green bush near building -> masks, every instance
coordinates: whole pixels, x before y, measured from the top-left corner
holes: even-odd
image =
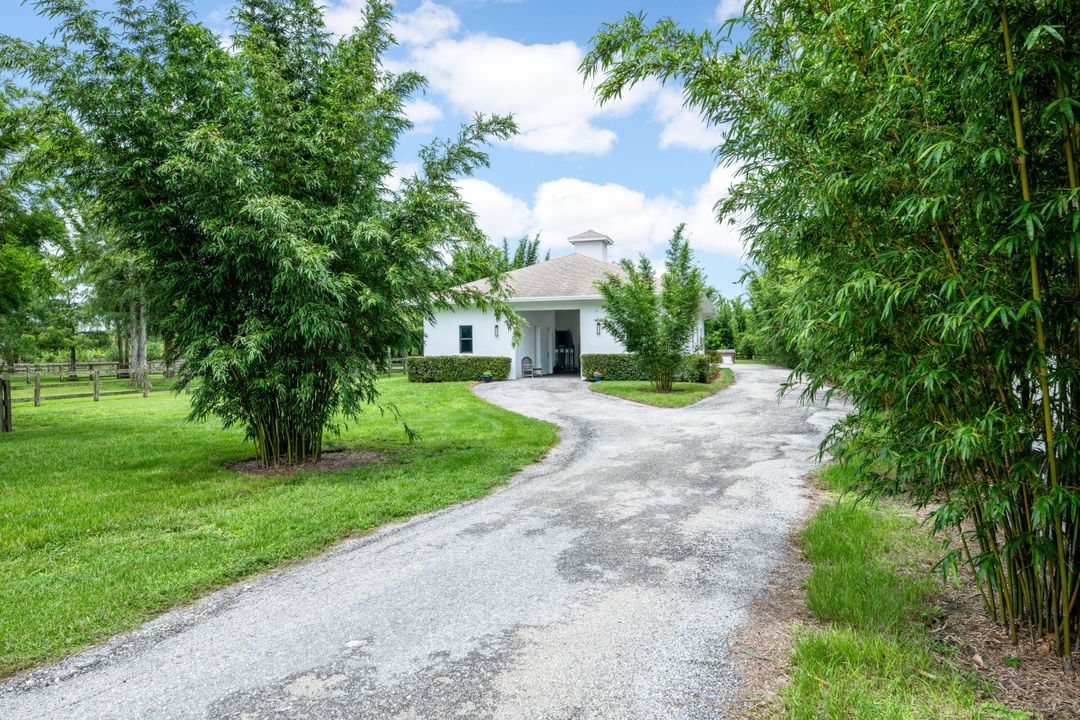
[[[617,381],[652,380],[640,365],[637,355],[628,353],[613,354],[582,354],[580,360],[583,377],[590,378],[598,373],[604,380]],[[674,379],[678,382],[706,383],[710,380],[712,365],[705,354],[686,355]]]
[[[510,357],[491,356],[413,356],[406,359],[407,374],[410,382],[464,382],[481,380],[485,373],[489,373],[493,380],[508,380],[512,363]]]

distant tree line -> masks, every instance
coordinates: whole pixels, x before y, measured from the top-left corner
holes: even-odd
[[[725,298],[712,290],[711,295],[717,315],[706,322],[706,349],[734,349],[738,358],[762,360],[794,369],[799,362],[798,349],[794,344],[788,327],[783,323],[784,313],[794,300],[797,283],[789,270],[767,272],[759,268],[748,272],[744,279],[745,294],[733,298]]]

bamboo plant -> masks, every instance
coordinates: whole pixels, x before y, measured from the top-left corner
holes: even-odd
[[[797,363],[790,384],[809,397],[842,392],[856,409],[830,431],[822,449],[862,468],[867,492],[901,493],[932,509],[932,527],[955,538],[940,563],[947,572],[966,562],[979,582],[987,610],[1017,641],[1047,638],[1071,672],[1080,615],[1080,282],[1080,194],[1077,181],[1080,5],[1064,0],[871,0],[845,4],[797,0],[750,1],[745,14],[718,33],[688,31],[665,19],[650,24],[640,13],[600,29],[582,69],[600,79],[599,97],[608,100],[649,77],[683,84],[687,104],[726,131],[717,158],[741,168],[740,180],[718,204],[719,216],[745,217],[744,238],[757,275],[784,278],[790,302],[766,320],[766,331],[783,339]]]

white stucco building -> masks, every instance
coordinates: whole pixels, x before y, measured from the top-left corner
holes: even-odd
[[[600,326],[602,299],[596,284],[610,274],[623,274],[619,265],[608,262],[607,253],[613,239],[590,230],[568,238],[576,252],[507,273],[504,284],[509,288],[509,304],[523,320],[523,335],[515,348],[511,331],[492,315],[473,307],[461,307],[441,312],[425,326],[424,352],[425,356],[468,355],[510,357],[511,361],[511,379],[519,378],[526,363],[539,368],[543,374],[562,372],[579,373],[581,354],[624,353],[627,349]],[[690,351],[701,352],[704,336],[704,321],[716,312],[706,300],[702,305]],[[486,289],[486,280],[474,284]]]

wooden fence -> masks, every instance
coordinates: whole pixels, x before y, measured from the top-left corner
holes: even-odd
[[[32,402],[36,408],[46,401],[77,399],[90,399],[97,401],[102,397],[141,394],[146,398],[150,393],[171,390],[171,385],[164,373],[159,373],[159,384],[155,387],[155,381],[149,375],[142,383],[135,385],[127,385],[127,378],[114,376],[105,376],[93,370],[85,380],[75,381],[50,382],[40,374],[34,374],[27,383],[22,376],[3,379],[9,384],[11,403],[23,403]]]
[[[8,409],[14,403],[32,403],[36,408],[49,401],[79,399],[91,399],[96,402],[102,397],[142,394],[146,398],[151,393],[168,391],[172,389],[170,380],[176,376],[176,368],[162,363],[150,363],[150,372],[144,382],[138,385],[128,385],[129,377],[126,367],[114,362],[77,363],[74,369],[70,363],[51,363],[21,364],[0,369],[0,383],[4,393],[0,398],[0,406],[6,400]],[[388,358],[387,369],[389,375],[408,372],[405,357]],[[0,415],[0,422],[4,417],[10,425],[10,411]]]
[[[96,372],[100,377],[129,378],[131,372],[128,365],[114,361],[93,361],[73,363],[66,362],[20,363],[0,367],[0,374],[8,376],[14,380],[21,377],[28,385],[32,380],[34,375],[38,374],[46,378],[55,377],[60,380],[69,380],[90,379],[92,374]],[[148,366],[150,374],[160,374],[166,377],[172,377],[177,369],[177,365],[161,361],[149,361]]]
[[[12,432],[12,407],[11,384],[10,380],[6,378],[0,377],[0,433]]]

